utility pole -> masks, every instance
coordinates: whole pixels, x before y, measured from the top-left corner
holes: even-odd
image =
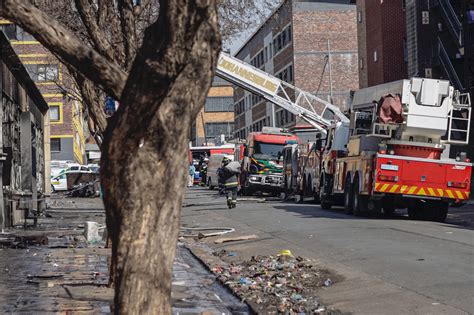
[[[329,78],[330,96],[330,101],[332,104],[333,100],[333,95],[332,78],[331,60],[331,55],[330,42],[329,38],[327,38],[327,42],[328,60],[328,64]]]

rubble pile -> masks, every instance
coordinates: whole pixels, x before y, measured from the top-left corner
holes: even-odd
[[[254,256],[249,260],[238,264],[233,263],[226,267],[215,266],[212,271],[218,276],[218,280],[230,287],[239,297],[267,313],[279,313],[290,314],[295,313],[318,314],[330,314],[319,302],[314,291],[318,288],[332,285],[333,281],[329,277],[329,271],[315,268],[310,260],[306,260],[301,257],[295,257],[286,253],[275,256]],[[227,253],[218,252],[214,254],[221,257]]]

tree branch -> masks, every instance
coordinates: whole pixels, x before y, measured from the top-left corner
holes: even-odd
[[[118,8],[120,13],[120,17],[122,32],[123,39],[125,50],[125,65],[127,69],[134,59],[136,46],[136,36],[135,17],[133,11],[133,4],[131,0],[118,0]]]
[[[0,15],[5,18],[10,19],[34,36],[39,41],[49,50],[53,52],[77,69],[92,81],[102,86],[106,92],[117,99],[120,99],[127,77],[127,73],[122,70],[114,63],[108,60],[93,49],[86,45],[73,34],[45,13],[30,4],[20,0],[0,0]]]
[[[91,39],[94,46],[98,51],[101,54],[111,60],[113,59],[112,50],[109,44],[105,39],[106,38],[104,32],[99,28],[95,14],[93,8],[88,0],[75,0],[75,3],[82,21]]]

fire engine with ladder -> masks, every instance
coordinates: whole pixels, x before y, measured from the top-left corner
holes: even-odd
[[[320,136],[314,142],[314,149],[318,154],[317,177],[313,178],[316,196],[325,210],[335,205],[342,205],[347,213],[359,215],[368,210],[376,210],[388,215],[396,209],[407,208],[410,218],[440,221],[445,220],[450,203],[469,199],[472,165],[463,152],[452,157],[451,146],[461,147],[468,144],[471,110],[469,94],[458,93],[447,81],[421,78],[397,81],[359,90],[354,93],[349,118],[336,106],[229,55],[220,53],[216,75],[265,99],[303,119],[318,131]]]

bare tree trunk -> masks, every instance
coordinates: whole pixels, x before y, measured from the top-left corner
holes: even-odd
[[[188,0],[162,1],[159,22],[146,31],[143,47],[139,50],[123,93],[119,110],[110,121],[105,134],[101,172],[105,191],[104,198],[107,214],[107,224],[112,241],[113,272],[115,276],[115,314],[169,314],[171,310],[171,291],[172,269],[179,226],[180,210],[185,188],[187,167],[186,156],[190,126],[203,104],[212,79],[219,49],[220,50],[215,0],[189,1]],[[154,46],[147,43],[159,43]]]

